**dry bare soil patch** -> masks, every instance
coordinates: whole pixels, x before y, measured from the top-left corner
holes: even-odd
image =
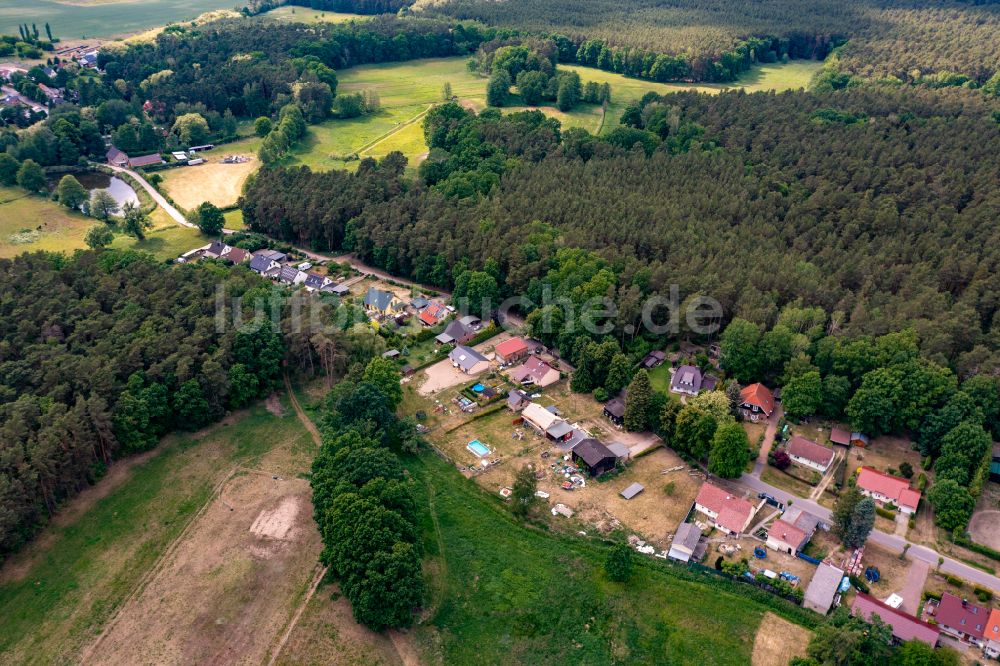
[[[812,633],[807,629],[779,617],[773,613],[768,612],[763,617],[755,638],[752,655],[751,666],[786,666],[792,658],[799,656],[805,656],[806,648]]]

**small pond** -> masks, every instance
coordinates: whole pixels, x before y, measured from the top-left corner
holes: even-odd
[[[130,201],[138,206],[139,202],[136,192],[128,183],[121,179],[101,172],[87,171],[71,173],[90,193],[97,190],[106,190],[115,200],[120,208]],[[54,188],[64,174],[57,174],[50,186]]]

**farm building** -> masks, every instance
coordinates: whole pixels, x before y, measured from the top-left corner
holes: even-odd
[[[106,157],[108,164],[123,168],[128,167],[129,163],[129,158],[127,154],[113,146],[107,151]]]
[[[695,509],[709,518],[714,526],[728,535],[739,536],[749,527],[750,523],[758,508],[748,500],[738,497],[723,489],[710,483],[704,483],[699,490],[695,500]]]
[[[792,461],[797,464],[819,472],[824,473],[828,470],[834,459],[834,451],[804,437],[797,435],[790,440],[787,451]]]
[[[892,503],[899,507],[900,511],[905,514],[915,513],[921,498],[921,493],[909,487],[909,482],[905,479],[886,474],[869,467],[863,467],[857,478],[856,485],[863,494],[870,497],[880,504]]]
[[[745,418],[752,421],[756,421],[769,418],[774,409],[774,397],[770,390],[764,385],[759,383],[754,383],[741,390],[741,403],[739,407]]]
[[[513,337],[496,345],[495,350],[497,360],[503,364],[510,365],[519,362],[528,356],[529,349],[523,338],[519,337]]]
[[[833,604],[844,575],[843,571],[824,562],[819,565],[813,577],[805,591],[802,606],[824,615],[828,613]]]
[[[598,440],[591,438],[587,438],[578,443],[572,450],[572,456],[573,460],[584,466],[592,477],[598,477],[614,468],[617,459],[614,453]]]
[[[541,359],[533,356],[520,365],[512,369],[509,373],[510,378],[517,383],[525,385],[533,385],[542,388],[546,387],[560,380],[560,372]]]
[[[937,645],[940,635],[940,630],[937,626],[924,622],[913,616],[892,607],[864,593],[859,592],[853,601],[851,609],[852,614],[870,622],[873,615],[878,616],[883,622],[891,627],[894,641],[901,642],[916,640],[923,642],[932,647]]]
[[[136,168],[160,164],[165,162],[159,154],[151,154],[128,159],[129,167]]]
[[[698,560],[697,554],[699,550],[699,546],[702,535],[701,530],[694,524],[685,522],[680,525],[676,531],[672,540],[668,555],[672,559],[682,562],[687,562],[693,559]]]
[[[466,374],[473,375],[485,371],[489,366],[489,361],[483,356],[473,349],[462,345],[457,345],[449,354],[449,358],[454,366]]]
[[[558,419],[551,424],[545,431],[545,435],[552,441],[561,442],[566,441],[573,436],[574,430],[570,424],[564,420]]]
[[[696,396],[700,392],[703,378],[700,369],[694,366],[688,365],[682,365],[675,371],[671,381],[670,392],[692,396]]]

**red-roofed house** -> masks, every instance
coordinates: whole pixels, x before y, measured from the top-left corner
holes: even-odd
[[[990,613],[984,632],[984,637],[986,644],[983,649],[986,656],[993,659],[1000,658],[1000,610],[993,609]]]
[[[857,478],[856,485],[862,493],[880,503],[892,503],[899,507],[900,511],[905,514],[911,514],[916,512],[921,496],[920,492],[909,487],[909,482],[905,479],[886,474],[869,467],[863,467]]]
[[[743,388],[741,392],[741,401],[740,408],[745,418],[754,421],[768,418],[774,410],[774,398],[772,392],[762,384],[756,383]]]
[[[439,321],[447,315],[447,310],[443,304],[436,302],[432,302],[420,312],[419,317],[422,324],[431,327],[435,326]]]
[[[774,550],[787,553],[793,555],[802,549],[808,542],[811,536],[794,525],[783,520],[779,519],[774,522],[768,530],[768,534],[766,545]]]
[[[509,376],[515,382],[524,385],[533,385],[543,388],[548,386],[560,380],[560,374],[558,370],[536,356],[532,356],[521,365],[509,370]]]
[[[990,616],[989,609],[971,603],[964,599],[945,591],[934,613],[934,619],[944,632],[963,641],[975,644],[981,647],[985,644],[985,632]]]
[[[520,337],[513,337],[496,345],[495,350],[497,360],[504,364],[508,365],[518,362],[527,356],[529,349],[525,341]]]
[[[710,518],[714,526],[721,531],[731,535],[741,535],[749,525],[758,508],[745,499],[736,496],[721,488],[710,483],[704,483],[701,487],[695,500],[695,509]]]
[[[885,623],[891,627],[894,641],[903,642],[913,640],[921,641],[932,647],[936,646],[940,636],[940,630],[937,626],[924,622],[913,616],[891,607],[876,599],[864,593],[858,593],[854,600],[851,610],[852,614],[870,623],[872,615],[876,615]]]
[[[834,460],[834,451],[802,436],[796,435],[790,440],[787,451],[792,461],[824,474]]]
[[[831,430],[829,438],[832,444],[850,447],[851,443],[851,434],[850,432],[834,426]]]

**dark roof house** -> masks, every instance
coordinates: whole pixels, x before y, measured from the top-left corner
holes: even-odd
[[[671,381],[670,392],[695,396],[700,392],[702,383],[702,374],[699,368],[689,365],[682,365],[675,371]]]
[[[453,343],[460,344],[465,344],[475,337],[475,332],[466,326],[459,320],[452,320],[446,327],[444,331],[435,337],[438,344],[449,344]],[[422,318],[424,313],[420,313]],[[428,306],[427,310],[431,309]]]
[[[579,442],[572,450],[572,458],[585,466],[592,477],[597,477],[613,469],[617,459],[614,453],[598,440],[591,438],[586,438]]]
[[[152,154],[133,158],[129,158],[129,165],[134,168],[139,167],[143,167],[163,163],[162,157],[158,154]]]
[[[615,397],[604,404],[603,414],[618,426],[623,424],[625,409],[624,401],[620,397]]]

